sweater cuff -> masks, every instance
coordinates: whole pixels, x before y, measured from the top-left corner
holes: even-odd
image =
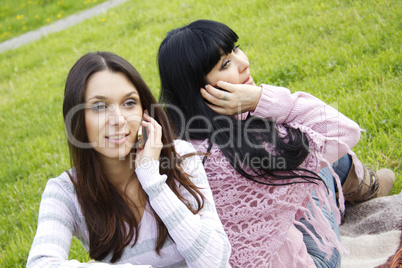
[[[159,172],[159,162],[158,160],[154,160],[145,163],[136,168],[135,171],[136,175],[142,186],[145,191],[149,188],[155,185],[164,183],[166,181],[167,177],[166,175],[161,175]]]
[[[255,110],[250,112],[251,115],[254,116],[264,118],[266,113],[267,107],[270,107],[272,102],[273,95],[274,95],[272,91],[267,88],[269,87],[262,85],[259,86],[262,87],[262,91],[260,99]]]
[[[251,115],[262,118],[266,118],[278,124],[284,123],[289,115],[294,105],[295,100],[299,96],[292,96],[290,90],[286,88],[269,85],[262,84],[263,90],[260,100],[255,111]]]

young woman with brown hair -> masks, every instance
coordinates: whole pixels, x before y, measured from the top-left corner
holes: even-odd
[[[134,67],[121,57],[109,52],[87,53],[80,58],[70,71],[66,81],[63,110],[70,152],[72,168],[56,178],[49,180],[43,193],[39,211],[38,227],[26,267],[104,267],[108,263],[121,267],[133,267],[144,264],[156,267],[227,267],[230,254],[230,245],[217,214],[212,195],[203,167],[192,145],[184,141],[175,140],[164,111],[158,106],[151,92]],[[83,264],[68,258],[72,236],[77,237],[88,251],[95,263]],[[148,135],[144,148],[139,147],[138,132],[143,127]]]

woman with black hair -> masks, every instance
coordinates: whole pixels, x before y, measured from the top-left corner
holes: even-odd
[[[191,144],[184,141],[174,140],[174,136],[165,113],[157,104],[148,87],[133,66],[124,59],[110,52],[87,53],[77,61],[70,71],[66,82],[63,107],[63,115],[68,138],[72,168],[47,182],[40,205],[37,231],[28,258],[27,267],[125,267],[182,267],[229,267],[230,245],[217,214],[214,202],[202,164]],[[72,236],[79,239],[93,260],[88,264],[68,259]],[[143,129],[142,137],[138,138],[139,129]],[[144,140],[144,133],[148,133],[148,140]]]
[[[357,124],[317,98],[307,93],[299,92],[292,94],[285,88],[266,85],[256,86],[250,74],[248,58],[236,45],[238,37],[227,25],[214,21],[200,20],[170,31],[159,47],[158,59],[161,82],[161,102],[172,119],[177,134],[193,143],[198,151],[204,153],[203,160],[218,211],[232,246],[231,266],[239,267],[338,267],[340,263],[340,253],[344,251],[339,242],[339,231],[340,213],[336,206],[335,188],[342,189],[341,183],[348,177],[349,185],[349,202],[363,201],[379,195],[378,179],[362,165],[351,150],[360,138],[360,129]],[[392,172],[386,170],[376,173],[391,179],[390,187],[381,188],[381,195],[392,188]],[[343,209],[343,194],[338,199]],[[331,166],[337,160],[336,173]],[[349,179],[359,172],[359,178]]]

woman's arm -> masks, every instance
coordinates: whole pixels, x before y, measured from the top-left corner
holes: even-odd
[[[254,116],[266,118],[279,124],[287,124],[293,128],[297,128],[308,135],[313,142],[316,142],[315,147],[310,148],[319,153],[323,158],[332,163],[344,155],[352,148],[356,145],[360,137],[360,128],[356,123],[319,99],[305,92],[298,92],[291,94],[290,90],[286,88],[267,85],[263,84],[259,87],[250,85],[240,84],[231,84],[220,80],[217,85],[226,90],[225,92],[211,86],[201,89],[202,96],[209,102],[208,106],[216,112],[227,115],[235,115],[239,119],[245,119],[249,112]],[[325,163],[321,163],[320,169],[327,165]]]
[[[331,163],[333,163],[348,152],[352,148],[356,145],[360,137],[360,128],[354,121],[345,116],[337,110],[310,94],[303,92],[298,92],[291,94],[290,90],[286,88],[267,85],[262,85],[263,91],[259,102],[256,108],[251,115],[270,119],[278,124],[286,124],[293,128],[297,128],[308,135],[315,145],[310,147]],[[326,164],[322,163],[319,169],[323,168]]]
[[[37,230],[29,255],[26,266],[30,268],[63,267],[92,267],[96,268],[109,267],[131,268],[138,267],[147,267],[145,266],[137,266],[129,264],[117,265],[112,266],[106,263],[81,263],[76,260],[68,260],[69,252],[72,238],[78,227],[77,223],[79,216],[77,212],[76,203],[73,198],[74,194],[73,186],[68,178],[62,180],[59,178],[49,180],[42,195],[39,211],[38,224]]]
[[[27,267],[41,267],[60,266],[69,264],[72,267],[78,267],[79,263],[75,260],[67,261],[71,242],[75,226],[74,218],[71,209],[74,205],[72,200],[68,196],[65,190],[59,183],[58,178],[49,180],[42,195],[39,211],[37,231],[30,251],[27,263]]]
[[[227,267],[231,249],[227,236],[217,214],[214,202],[204,169],[198,156],[193,156],[185,159],[182,167],[186,173],[190,175],[192,180],[196,186],[198,186],[205,197],[204,207],[198,214],[194,215],[166,184],[166,175],[159,175],[159,161],[154,161],[148,162],[136,168],[136,174],[142,186],[148,195],[152,207],[165,224],[171,237],[175,242],[180,253],[186,260],[188,267]],[[180,141],[175,143],[177,152],[182,155],[189,153],[195,152],[194,146],[184,141]],[[182,196],[192,203],[193,198],[184,188],[179,186]]]

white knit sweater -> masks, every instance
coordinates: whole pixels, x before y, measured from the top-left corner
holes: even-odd
[[[226,235],[217,214],[211,191],[202,165],[197,155],[184,159],[182,166],[185,172],[191,175],[190,179],[198,186],[205,197],[205,204],[202,210],[195,215],[182,203],[166,184],[166,175],[159,174],[159,161],[154,161],[143,164],[135,170],[136,174],[149,198],[148,203],[141,220],[138,240],[134,247],[127,246],[121,258],[113,267],[137,267],[134,265],[151,265],[155,267],[227,267],[231,249]],[[68,256],[71,242],[73,236],[77,237],[86,249],[89,250],[89,239],[86,224],[76,194],[74,187],[66,172],[56,178],[49,180],[44,191],[40,205],[37,232],[32,245],[26,267],[109,267],[110,255],[101,263],[80,263],[75,260],[68,260]],[[165,243],[159,256],[155,251],[155,246],[157,235],[157,227],[156,222],[150,210],[150,206],[157,213],[167,227],[170,236]],[[175,149],[181,156],[196,151],[192,145],[183,141],[175,141]],[[184,198],[190,201],[195,201],[185,188],[179,186],[180,192]]]

